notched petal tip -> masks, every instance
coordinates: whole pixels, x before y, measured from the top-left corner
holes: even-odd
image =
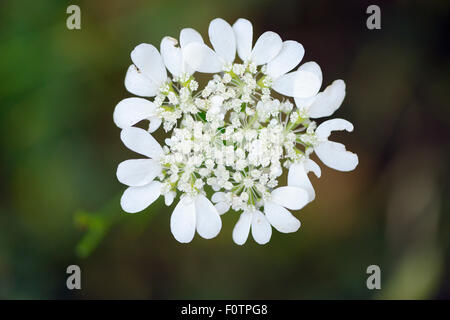
[[[302,45],[296,41],[289,40],[284,42],[283,42],[281,50],[276,57],[267,64],[267,73],[273,80],[285,74],[295,68],[299,64],[303,57],[305,51]]]
[[[265,64],[269,62],[276,57],[282,48],[282,41],[280,36],[276,33],[271,31],[267,31],[260,36],[256,42],[254,47],[251,53],[251,59],[256,65],[260,65]]]
[[[232,27],[235,35],[237,52],[239,56],[242,61],[246,61],[250,59],[251,54],[252,50],[253,34],[253,29],[252,25],[250,21],[246,19],[240,18],[234,23]]]
[[[193,42],[204,43],[203,39],[199,32],[192,28],[185,28],[181,30],[180,35],[180,46],[183,50],[188,44]]]
[[[230,64],[234,62],[236,51],[236,42],[235,35],[233,29],[229,23],[219,17],[211,21],[208,31],[211,43],[215,51],[225,62]]]
[[[148,118],[154,114],[156,108],[152,102],[142,98],[133,97],[124,99],[117,104],[113,113],[113,120],[116,125],[121,129],[132,126],[140,121]]]
[[[187,45],[183,51],[183,55],[186,63],[194,70],[198,72],[205,73],[215,73],[223,71],[223,64],[216,53],[212,49],[205,45],[197,42],[194,42]]]

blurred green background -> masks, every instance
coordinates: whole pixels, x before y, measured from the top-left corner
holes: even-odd
[[[450,132],[449,5],[449,1],[265,1],[257,0],[205,1],[170,0],[96,1],[17,1],[1,0],[0,5],[0,68],[2,76],[0,90],[1,192],[0,215],[0,297],[11,299],[97,298],[178,299],[305,299],[314,298],[337,299],[421,299],[450,298],[449,137]],[[347,95],[342,107],[334,115],[354,122],[355,130],[352,134],[335,133],[333,139],[344,143],[360,156],[360,164],[354,172],[344,173],[322,167],[322,178],[311,178],[317,193],[317,199],[297,214],[303,225],[296,234],[281,234],[275,231],[269,244],[260,247],[251,239],[241,248],[232,242],[231,233],[238,216],[235,212],[223,215],[223,229],[217,238],[206,241],[197,235],[190,245],[179,244],[170,234],[169,219],[172,209],[158,201],[142,213],[127,215],[119,208],[119,198],[125,187],[116,180],[115,171],[118,163],[135,155],[122,145],[112,119],[113,108],[122,99],[130,96],[123,84],[131,50],[142,41],[158,46],[164,35],[177,37],[182,27],[195,27],[206,38],[209,21],[219,16],[232,23],[239,17],[251,19],[257,36],[268,29],[277,32],[284,38],[300,41],[306,49],[304,61],[314,60],[322,66],[325,86],[340,77],[347,83]],[[66,287],[66,267],[72,264],[80,265],[82,272],[82,290],[69,291]],[[382,290],[369,291],[366,287],[366,267],[372,264],[381,266]],[[81,30],[66,29],[66,8],[70,3],[81,6]],[[381,30],[368,30],[366,9],[371,3],[381,6]]]

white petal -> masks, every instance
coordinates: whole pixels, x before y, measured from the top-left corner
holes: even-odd
[[[142,98],[133,97],[131,98],[126,98],[119,102],[115,108],[113,115],[113,119],[115,123],[119,128],[123,128],[132,126],[142,120],[146,119],[155,113],[155,107],[152,102]]]
[[[129,127],[121,130],[121,139],[127,148],[137,153],[148,156],[149,158],[158,159],[162,155],[163,151],[161,147],[157,141],[146,131],[140,128],[133,127]]]
[[[281,206],[271,201],[266,201],[264,205],[264,211],[268,220],[273,227],[280,232],[285,233],[289,233],[297,231],[301,225],[299,220],[292,215],[288,210]]]
[[[317,163],[310,159],[307,159],[304,163],[305,169],[307,173],[309,172],[313,172],[316,176],[316,177],[320,178],[321,176],[321,170]]]
[[[125,78],[125,88],[131,93],[140,96],[147,97],[151,97],[156,95],[158,91],[158,86],[151,80],[147,77],[140,71],[136,67],[135,65],[130,65],[127,71]]]
[[[284,75],[278,78],[273,84],[272,88],[279,93],[291,97],[296,97],[305,98],[313,96],[317,94],[320,88],[321,82],[319,78],[313,73],[306,71],[296,71]]]
[[[223,192],[217,192],[213,194],[211,198],[211,201],[215,203],[226,201],[226,194]]]
[[[260,36],[256,42],[251,54],[251,59],[256,65],[260,65],[265,64],[271,61],[280,51],[282,47],[282,41],[279,35],[271,31],[267,31]]]
[[[309,199],[309,195],[307,191],[301,188],[290,186],[283,186],[285,187],[280,187],[272,191],[271,196],[271,201],[289,209],[294,210],[298,210],[302,208],[307,204]]]
[[[121,162],[118,167],[116,172],[118,180],[122,183],[129,186],[143,186],[151,182],[157,176],[161,173],[161,167],[159,163],[152,159],[132,159]]]
[[[196,42],[188,44],[183,50],[183,54],[186,62],[193,70],[200,72],[207,73],[214,73],[219,72],[223,70],[223,64],[216,53],[206,45],[199,43]]]
[[[230,208],[230,204],[229,204],[226,202],[217,202],[219,203],[215,204],[215,208],[216,208],[220,216],[226,213]]]
[[[319,79],[320,81],[320,85],[322,84],[323,78],[322,72],[320,67],[316,62],[312,61],[304,63],[297,69],[300,70],[307,71],[312,73],[316,75]]]
[[[183,72],[189,74],[189,75],[194,73],[195,72],[186,62],[186,58],[183,49],[190,43],[195,42],[202,43],[203,45],[204,42],[201,35],[195,30],[191,28],[186,28],[181,30],[180,35],[180,45],[182,53],[183,59]]]
[[[179,47],[176,47],[177,43],[177,40],[171,37],[163,37],[161,44],[161,54],[165,65],[170,72],[174,76],[180,76],[183,72],[183,58],[181,50]]]
[[[234,23],[233,28],[235,34],[237,51],[240,58],[244,61],[248,60],[250,58],[252,49],[253,29],[251,22],[245,19],[240,18]]]
[[[343,101],[345,96],[345,84],[343,80],[336,80],[322,92],[319,93],[313,103],[310,107],[308,113],[311,118],[315,118],[326,117],[331,115],[339,108]]]
[[[200,194],[195,197],[195,205],[196,215],[197,219],[196,224],[197,231],[200,236],[206,239],[210,239],[215,237],[221,231],[222,223],[219,214],[213,204],[203,195]]]
[[[188,44],[193,42],[204,43],[202,37],[199,32],[198,32],[194,29],[190,28],[186,28],[181,30],[180,35],[180,45],[183,50]]]
[[[302,98],[294,97],[294,100],[296,105],[299,110],[304,110],[308,111],[310,106],[313,104],[317,96],[318,95],[306,98]]]
[[[167,192],[164,196],[165,200],[165,204],[166,206],[170,206],[173,202],[175,198],[176,194],[174,191],[171,191]]]
[[[265,215],[259,211],[254,211],[252,217],[251,229],[253,238],[257,243],[262,245],[268,243],[271,237],[272,232],[272,228]]]
[[[209,26],[209,33],[210,41],[216,53],[223,59],[228,63],[233,63],[235,58],[236,50],[236,42],[234,33],[232,28],[229,23],[224,20],[220,18],[215,18],[217,19],[212,20]]]
[[[252,218],[252,213],[245,211],[240,215],[240,217],[234,228],[232,233],[232,237],[234,242],[239,245],[243,245],[246,241],[248,237],[250,229]]]
[[[308,177],[304,162],[298,162],[300,163],[295,163],[290,166],[288,173],[288,186],[298,187],[303,189],[307,191],[309,196],[308,203],[315,199],[315,192],[313,187]]]
[[[327,139],[330,135],[332,131],[340,131],[345,130],[349,132],[353,132],[353,124],[348,121],[344,119],[336,118],[325,121],[318,126],[315,132],[318,138],[323,139]]]
[[[156,48],[152,45],[143,43],[135,47],[131,54],[131,58],[133,62],[140,71],[150,79],[155,82],[157,86],[161,85],[167,79],[167,75],[163,60],[160,54]]]
[[[152,117],[148,120],[150,120],[150,122],[148,130],[149,133],[152,133],[157,130],[160,126],[162,122],[162,119],[157,117]]]
[[[314,151],[322,162],[329,167],[341,171],[350,171],[356,168],[358,164],[358,157],[356,154],[346,150],[345,146],[343,144],[331,141],[326,141],[319,144],[314,147]]]
[[[281,51],[279,53],[274,59],[267,64],[267,74],[273,79],[275,79],[282,75],[283,75],[295,68],[299,64],[302,59],[304,55],[305,51],[302,45],[296,41],[288,41],[283,42]]]
[[[134,187],[130,187],[126,189],[122,196],[120,201],[122,209],[126,212],[131,213],[135,213],[141,211],[145,209],[159,197],[161,193],[161,183],[157,181],[154,181],[144,186]]]
[[[182,243],[187,243],[191,242],[195,234],[196,218],[195,200],[190,197],[185,195],[179,202],[176,206],[171,216],[170,225],[171,231],[176,240]]]
[[[357,155],[349,151],[347,151],[344,145],[336,142],[329,141],[325,141],[320,143],[314,147],[314,151],[322,162],[329,167],[341,171],[350,171],[356,168],[359,161]],[[337,118],[335,119],[328,120],[319,125],[316,130],[316,134],[318,138],[323,140],[328,138],[333,130],[345,130],[349,132],[353,131],[353,125],[347,120]]]

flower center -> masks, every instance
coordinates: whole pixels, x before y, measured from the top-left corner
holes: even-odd
[[[277,185],[282,171],[281,165],[288,166],[302,157],[307,149],[313,145],[312,137],[308,140],[308,129],[311,123],[300,116],[299,111],[293,111],[293,104],[288,100],[281,101],[272,96],[271,79],[264,74],[264,69],[250,63],[230,65],[221,75],[214,75],[202,90],[198,91],[198,84],[192,76],[180,77],[165,85],[156,99],[157,111],[163,120],[166,132],[172,130],[171,138],[166,139],[165,154],[161,160],[164,169],[161,178],[163,182],[163,192],[178,191],[191,195],[199,194],[206,184],[216,191],[223,189],[229,194],[229,204],[236,210],[245,210],[259,208],[262,199],[266,198]]]

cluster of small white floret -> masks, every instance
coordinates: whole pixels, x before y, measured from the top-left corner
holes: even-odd
[[[117,176],[119,181],[129,186],[122,196],[121,204],[124,211],[132,213],[142,211],[160,196],[164,196],[166,205],[171,205],[176,196],[181,196],[171,218],[171,231],[179,242],[191,242],[196,231],[205,239],[214,238],[222,227],[220,215],[232,210],[242,213],[233,231],[233,240],[238,244],[244,244],[251,229],[255,242],[263,244],[270,240],[272,227],[281,232],[295,232],[301,224],[287,209],[298,210],[314,199],[315,194],[307,174],[312,170],[319,178],[321,169],[309,156],[314,152],[329,167],[343,171],[353,170],[358,163],[358,158],[341,144],[327,140],[332,130],[353,130],[352,123],[342,119],[327,120],[318,126],[311,119],[329,116],[341,105],[345,95],[345,83],[337,79],[321,93],[322,73],[316,62],[303,63],[296,71],[291,72],[302,60],[304,53],[303,45],[295,41],[284,41],[274,32],[265,32],[252,47],[253,29],[249,20],[240,19],[232,26],[222,19],[215,19],[210,23],[209,36],[214,50],[205,45],[200,34],[192,29],[182,29],[179,41],[167,36],[161,42],[161,54],[154,46],[147,44],[138,45],[131,54],[133,64],[129,67],[125,80],[127,91],[142,97],[154,97],[153,101],[135,97],[122,100],[114,110],[114,122],[122,129],[121,139],[128,148],[148,158],[127,160],[118,165]],[[201,89],[194,77],[195,72],[212,73],[212,79]],[[168,137],[162,146],[150,135],[162,125]],[[288,186],[279,186],[283,168],[288,169]],[[147,131],[134,125],[143,120],[150,121]],[[207,197],[207,190],[215,191],[210,201]],[[241,61],[235,60],[236,50]],[[166,68],[173,76],[168,78]],[[295,99],[295,107],[289,98]]]

